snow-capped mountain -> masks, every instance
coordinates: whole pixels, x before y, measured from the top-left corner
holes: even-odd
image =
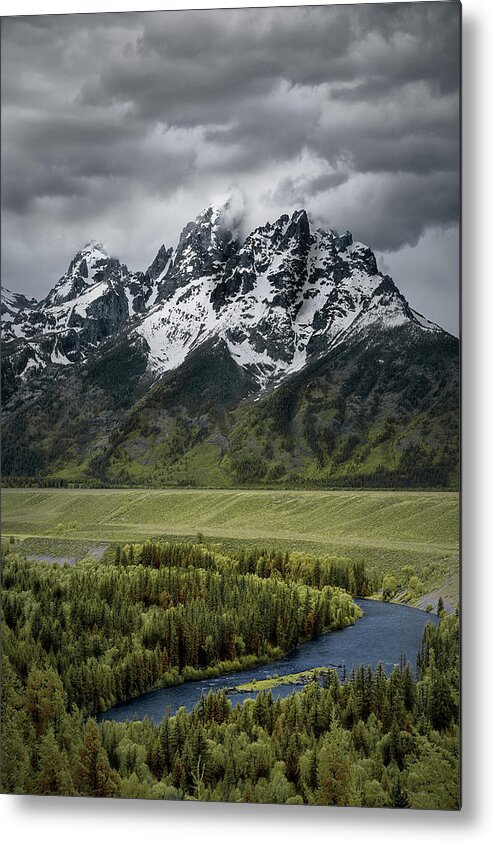
[[[28,301],[24,296],[4,292],[2,315],[6,362],[17,379],[26,377],[47,366],[76,364],[83,361],[108,339],[136,344],[146,354],[148,374],[153,378],[179,366],[198,346],[214,338],[224,340],[233,359],[253,376],[260,387],[272,386],[339,344],[370,329],[410,324],[418,331],[437,331],[441,329],[413,311],[390,277],[379,272],[374,254],[369,247],[354,241],[352,235],[312,228],[305,210],[284,216],[253,231],[242,243],[228,224],[228,203],[221,209],[208,208],[184,228],[175,251],[163,245],[146,272],[133,272],[93,241],[76,254],[67,270],[42,302]]]
[[[5,359],[10,362],[16,375],[21,377],[50,365],[67,365],[83,361],[89,352],[126,325],[136,314],[145,310],[153,289],[153,281],[142,273],[131,273],[126,266],[107,254],[102,245],[93,241],[84,246],[74,257],[67,270],[44,299],[39,302],[3,291],[2,330],[7,352]]]
[[[336,484],[381,487],[453,487],[458,481],[458,340],[413,310],[390,277],[380,272],[372,249],[345,234],[313,227],[304,209],[267,223],[240,240],[229,204],[207,209],[185,227],[175,248],[163,244],[147,270],[134,273],[95,241],[83,247],[42,302],[4,291],[2,303],[3,475],[22,482],[24,478],[69,479],[82,484],[260,485],[318,487]]]
[[[240,245],[233,235],[222,227],[221,213],[209,209],[184,230],[175,259],[171,259],[161,279],[157,301],[135,330],[148,344],[150,366],[162,372],[179,365],[191,350],[214,335],[225,340],[232,356],[240,365],[250,370],[263,385],[275,382],[304,366],[314,355],[326,352],[350,334],[367,329],[370,325],[389,327],[409,322],[424,330],[440,329],[413,312],[390,278],[378,272],[375,257],[368,247],[354,242],[351,233],[341,236],[331,231],[311,230],[307,213],[303,210],[257,229]]]

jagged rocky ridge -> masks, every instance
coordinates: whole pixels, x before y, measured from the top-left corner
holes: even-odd
[[[103,341],[125,328],[127,340],[138,343],[147,356],[149,372],[160,373],[177,367],[193,349],[212,337],[223,338],[233,358],[263,385],[275,383],[351,335],[374,325],[385,327],[409,323],[422,330],[439,330],[412,310],[389,277],[378,272],[375,256],[368,247],[354,241],[349,231],[342,237],[331,231],[312,230],[305,210],[254,230],[242,243],[223,225],[224,212],[210,208],[184,228],[176,251],[162,246],[148,271],[131,273],[121,261],[107,255],[100,244],[90,243],[73,258],[67,271],[40,303],[7,293],[4,320],[4,342],[12,343],[12,352],[5,355],[7,368],[10,360],[17,377],[50,364],[64,365],[79,362]]]
[[[38,302],[4,291],[2,303],[3,347],[2,381],[8,454],[3,471],[16,475],[61,467],[60,446],[52,455],[46,442],[35,442],[29,431],[28,407],[39,412],[49,390],[65,406],[55,418],[62,436],[78,422],[64,413],[85,418],[84,430],[68,435],[70,456],[86,475],[109,481],[143,480],[155,474],[157,461],[165,467],[160,481],[210,483],[248,482],[290,481],[301,476],[314,481],[345,476],[363,444],[362,473],[398,472],[401,457],[418,444],[419,435],[400,436],[396,453],[373,460],[379,446],[368,440],[370,428],[389,423],[394,432],[410,425],[402,416],[402,388],[394,381],[383,396],[384,367],[407,353],[409,360],[400,385],[408,383],[410,370],[423,395],[410,413],[431,413],[431,463],[442,464],[444,426],[437,427],[435,406],[452,414],[458,394],[457,341],[412,309],[389,276],[380,273],[372,249],[353,241],[352,235],[312,228],[304,209],[258,228],[241,241],[229,220],[229,205],[219,209],[209,208],[184,228],[175,250],[163,245],[146,272],[132,272],[94,241],[83,248],[45,299]],[[376,370],[380,386],[370,388],[354,418],[355,402],[343,415],[332,404],[347,400],[347,382],[336,385],[342,359],[346,380],[355,381],[354,371]],[[21,456],[10,453],[9,436],[15,422],[20,430]],[[431,371],[425,358],[416,372],[414,360],[425,347],[435,362]],[[255,418],[265,410],[271,421],[255,434]],[[456,471],[456,455],[449,456],[441,481]],[[259,449],[259,439],[271,438],[266,457]],[[291,409],[271,407],[281,398]],[[278,418],[290,415],[286,430]],[[79,395],[75,412],[70,395]],[[93,411],[86,405],[89,388]],[[205,471],[204,460],[215,467]]]

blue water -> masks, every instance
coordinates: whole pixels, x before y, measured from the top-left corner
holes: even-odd
[[[364,616],[351,627],[339,631],[326,633],[319,638],[298,647],[284,658],[240,672],[229,673],[216,678],[187,682],[178,686],[149,692],[100,714],[98,718],[122,721],[149,718],[158,724],[165,715],[167,707],[173,713],[183,706],[189,711],[199,702],[202,695],[225,688],[231,688],[254,679],[258,680],[276,674],[280,676],[298,672],[316,667],[334,667],[342,677],[345,668],[347,674],[360,665],[375,667],[381,662],[389,674],[403,654],[414,668],[424,628],[427,622],[439,622],[436,616],[411,607],[368,600],[355,600],[364,611]],[[300,690],[301,686],[281,685],[272,690],[273,696],[282,698]],[[257,692],[247,693],[232,693],[228,696],[233,705],[256,696]]]

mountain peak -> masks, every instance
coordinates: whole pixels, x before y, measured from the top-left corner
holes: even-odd
[[[300,209],[295,211],[294,211],[291,218],[294,223],[299,224],[309,224],[308,212],[304,209]]]
[[[76,254],[75,258],[82,257],[88,257],[94,260],[108,260],[109,255],[102,243],[98,240],[89,240]]]
[[[163,243],[159,249],[153,261],[147,269],[145,275],[149,277],[151,281],[157,280],[166,270],[170,263],[173,251],[172,248],[167,249]]]
[[[194,222],[189,223],[189,225],[196,225],[206,227],[214,224],[217,220],[219,216],[220,212],[220,208],[217,208],[212,205],[210,205],[199,213],[195,218]]]
[[[242,221],[244,216],[244,203],[242,199],[235,194],[231,194],[225,201],[216,204],[212,204],[196,216],[194,224],[203,228],[214,229],[218,229],[223,232],[227,232],[230,236],[235,236]]]
[[[159,297],[165,297],[175,290],[191,281],[214,276],[223,269],[226,262],[239,248],[239,239],[234,229],[231,205],[227,202],[220,208],[211,205],[197,216],[194,221],[187,224],[182,230],[172,265],[169,271],[166,283]]]
[[[110,257],[102,244],[95,240],[89,240],[76,254],[71,260],[66,273],[61,277],[42,303],[43,308],[62,304],[77,297],[88,287],[100,281],[118,277],[123,273],[128,274],[128,269],[116,259]]]
[[[102,254],[107,257],[109,256],[104,246],[100,241],[94,239],[90,239],[84,246],[82,250],[84,252],[98,252]]]
[[[307,212],[303,209],[295,211],[292,215],[286,233],[286,238],[295,235],[300,239],[308,242],[311,234],[310,229],[310,224]]]
[[[28,318],[15,318],[19,336],[36,341],[38,358],[48,341],[65,342],[69,362],[82,358],[104,339],[120,331],[145,345],[149,372],[163,372],[179,365],[189,353],[209,338],[223,338],[235,360],[264,386],[276,383],[336,346],[363,332],[406,324],[420,331],[440,330],[414,313],[391,279],[379,272],[374,253],[367,245],[353,241],[352,233],[314,227],[306,208],[299,208],[253,230],[240,242],[239,228],[244,218],[243,196],[232,193],[222,204],[211,204],[183,228],[176,252],[162,244],[146,272],[132,273],[115,258],[109,256],[100,241],[91,240],[75,255],[66,273]],[[57,362],[61,356],[57,350],[46,361]],[[27,302],[21,302],[20,310],[28,310]]]
[[[99,241],[94,240],[90,240],[78,251],[70,263],[67,272],[67,276],[80,275],[85,278],[89,277],[88,267],[90,268],[96,265],[102,261],[107,261],[111,259],[104,247]]]

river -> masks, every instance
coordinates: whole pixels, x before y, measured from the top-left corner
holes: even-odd
[[[98,716],[99,720],[108,719],[119,721],[148,718],[156,723],[161,722],[168,706],[173,713],[183,706],[189,711],[199,702],[202,695],[225,688],[231,688],[254,679],[259,680],[275,674],[281,676],[317,667],[335,667],[341,676],[362,664],[375,667],[381,662],[388,674],[404,655],[414,668],[419,647],[426,622],[438,623],[436,615],[406,606],[369,600],[355,600],[364,611],[364,616],[349,628],[327,633],[316,639],[298,647],[283,658],[240,672],[229,673],[216,678],[187,682],[178,686],[152,691],[120,704]],[[302,689],[299,685],[279,685],[272,692],[275,699],[278,695],[282,698]],[[240,703],[247,698],[254,698],[258,693],[233,693],[228,696],[233,705]]]

